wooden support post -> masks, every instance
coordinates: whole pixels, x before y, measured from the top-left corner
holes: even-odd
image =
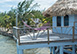
[[[23,51],[23,49],[19,49],[19,54],[24,54]]]
[[[72,40],[74,43],[74,25],[73,28],[73,40]]]
[[[52,53],[55,54],[55,47],[52,48]]]
[[[17,37],[18,41],[18,45],[20,45],[20,34],[19,36],[20,32],[19,34],[19,29],[17,29],[18,39]]]
[[[48,45],[49,43],[49,29],[47,27],[48,37]]]
[[[75,45],[72,45],[72,54],[76,54],[75,51]]]
[[[53,27],[51,27],[51,30],[53,34]]]
[[[52,54],[52,47],[50,47],[50,54]]]
[[[59,47],[58,45],[55,51],[56,54],[59,53]]]
[[[63,46],[60,46],[60,54],[63,54]]]
[[[33,31],[33,35],[32,39],[33,39],[37,38],[35,36],[35,31],[33,29],[32,33]]]
[[[17,45],[17,54],[19,54],[19,49]]]

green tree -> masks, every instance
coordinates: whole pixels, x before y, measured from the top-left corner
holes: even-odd
[[[31,11],[35,8],[39,6],[36,2],[33,6],[32,4],[34,0],[24,0],[23,2],[19,2],[18,5],[17,11],[18,15],[18,22],[20,23],[21,22],[22,24],[21,19],[25,20],[29,20],[28,19],[28,18],[32,18],[32,14]],[[26,18],[27,19],[25,19],[25,18]],[[30,21],[28,21],[28,22],[29,22]]]
[[[16,22],[16,12],[15,14],[16,9],[11,8],[11,10],[6,14],[10,16],[10,20],[9,18],[10,22],[9,20],[10,24],[10,28],[11,27],[15,26]]]

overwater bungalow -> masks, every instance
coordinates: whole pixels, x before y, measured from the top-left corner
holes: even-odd
[[[43,13],[45,17],[46,16],[47,17],[52,16],[53,28],[53,32],[56,33],[70,34],[72,34],[73,30],[72,31],[72,26],[75,26],[76,29],[77,21],[77,0],[58,0],[54,5],[49,8]],[[77,30],[75,30],[75,34],[77,34]]]
[[[47,17],[52,17],[50,16],[54,17],[52,19],[53,23],[52,30],[53,33],[48,33],[50,32],[50,28],[52,27],[45,27],[47,26],[43,27],[42,26],[42,30],[46,31],[47,29],[47,33],[45,32],[44,36],[42,32],[40,33],[38,32],[41,30],[37,29],[38,31],[36,32],[34,32],[35,29],[36,31],[36,29],[29,27],[31,26],[27,25],[24,23],[26,26],[28,28],[32,29],[33,31],[33,32],[29,33],[28,30],[29,29],[22,28],[17,27],[13,27],[13,32],[14,30],[13,35],[14,37],[17,41],[17,54],[24,54],[23,51],[25,49],[31,49],[36,48],[49,47],[50,49],[50,54],[53,54],[51,53],[56,54],[64,54],[64,52],[70,54],[76,54],[77,40],[77,34],[76,36],[77,32],[76,25],[77,17],[76,19],[77,15],[77,1],[75,0],[58,0],[58,1],[44,12],[43,15]],[[73,49],[70,51],[66,49],[71,49],[69,48]],[[25,34],[21,34],[24,33],[24,29],[26,32]],[[54,48],[56,47],[57,49]],[[70,46],[72,47],[69,47]]]

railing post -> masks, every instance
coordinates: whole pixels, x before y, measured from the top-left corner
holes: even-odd
[[[74,30],[74,26],[72,27],[73,29],[73,40],[72,40],[74,43],[74,37],[75,31]]]
[[[17,37],[18,41],[19,46],[20,44],[20,34],[19,36],[20,32],[19,34],[19,29],[17,29],[18,39]]]
[[[47,27],[48,37],[48,45],[49,43],[49,29]]]

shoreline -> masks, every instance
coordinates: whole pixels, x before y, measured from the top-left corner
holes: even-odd
[[[13,38],[13,33],[9,33],[5,31],[0,31],[0,35],[7,36]]]
[[[16,43],[13,39],[10,39],[10,37],[8,37],[0,35],[0,54],[17,54],[17,50]],[[50,48],[38,48],[36,49],[32,49],[24,50],[24,54],[50,54],[49,49]]]

